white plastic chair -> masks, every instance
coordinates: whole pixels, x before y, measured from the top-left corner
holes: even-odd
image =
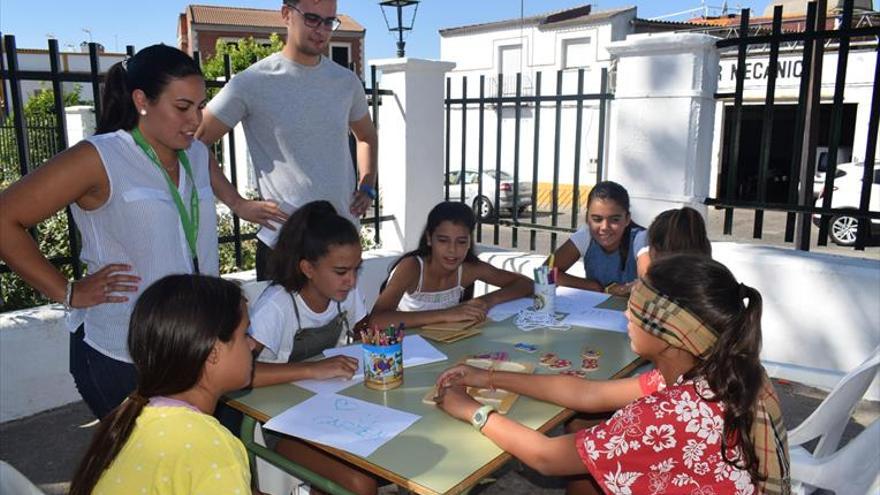
[[[873,351],[868,359],[844,377],[810,416],[788,433],[791,465],[791,476],[795,493],[807,495],[819,488],[834,490],[837,495],[865,495],[873,487],[880,486],[880,420],[876,421],[844,447],[838,450],[841,437],[855,408],[874,379],[880,364],[880,345]],[[812,454],[804,448],[804,444],[816,438],[820,438]]]

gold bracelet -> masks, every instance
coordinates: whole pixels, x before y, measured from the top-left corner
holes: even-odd
[[[488,382],[489,388],[492,392],[496,390],[494,383],[494,378],[495,368],[494,363],[490,366],[489,371],[489,375]]]

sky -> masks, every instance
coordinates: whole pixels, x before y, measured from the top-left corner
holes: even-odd
[[[103,44],[108,51],[124,51],[127,44],[139,48],[159,42],[177,47],[176,30],[178,16],[190,2],[183,0],[151,0],[135,2],[128,0],[0,0],[0,33],[15,35],[18,48],[46,48],[48,37],[56,37],[62,50],[71,50],[83,41],[95,41]],[[519,18],[522,9],[525,16],[582,5],[589,0],[421,0],[412,32],[407,38],[406,56],[431,59],[439,58],[439,29],[478,23]],[[395,37],[387,29],[377,0],[338,0],[338,12],[349,15],[366,28],[366,60],[396,57]],[[601,0],[592,3],[595,11],[637,5],[639,17],[650,18],[698,8],[703,3],[719,7],[724,0],[705,1],[696,0]],[[191,0],[191,3],[272,9],[280,9],[281,0]],[[752,8],[761,13],[769,0],[736,0],[727,2],[731,9]]]

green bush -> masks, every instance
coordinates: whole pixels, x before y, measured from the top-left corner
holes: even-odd
[[[48,299],[25,283],[21,278],[12,273],[0,274],[0,312],[4,312],[36,306],[49,303]],[[66,213],[62,211],[43,222],[36,227],[38,243],[41,252],[49,258],[66,256],[70,255],[67,232],[67,220]],[[69,278],[73,278],[73,269],[69,264],[59,268]]]
[[[256,246],[256,240],[252,240],[242,242],[242,262],[241,266],[236,265],[235,260],[235,247],[233,242],[220,244],[219,249],[219,258],[220,274],[226,274],[251,269],[255,267]],[[220,237],[233,234],[233,222],[232,215],[224,208],[222,208],[223,212],[218,212],[218,234]],[[249,222],[241,221],[241,235],[257,232],[258,226]]]

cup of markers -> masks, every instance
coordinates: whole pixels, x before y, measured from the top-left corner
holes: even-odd
[[[362,346],[364,354],[363,362],[364,380],[366,387],[377,390],[389,390],[400,386],[403,381],[403,362],[402,343],[404,336],[404,327],[402,323],[396,327],[392,325],[386,328],[380,328],[375,326],[361,332]]]
[[[533,307],[534,311],[548,314],[555,315],[555,305],[558,270],[556,267],[544,266],[534,269],[534,298]]]

